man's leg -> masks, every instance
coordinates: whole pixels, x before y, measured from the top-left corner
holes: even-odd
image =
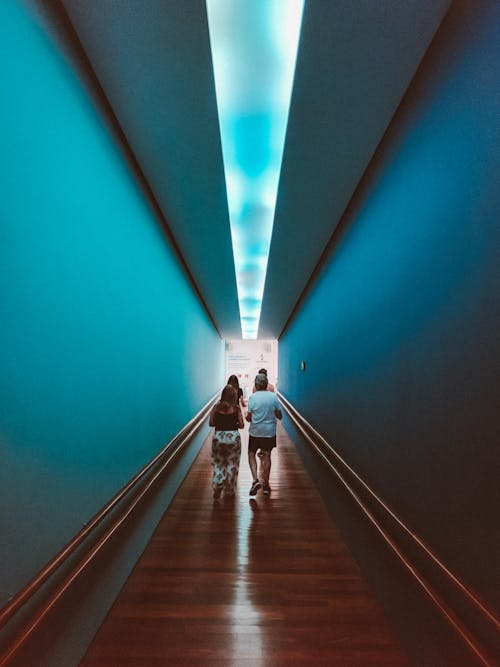
[[[258,478],[257,473],[257,465],[255,452],[249,450],[248,453],[248,460],[254,483]]]
[[[260,480],[262,483],[264,488],[269,485],[269,479],[271,467],[271,451],[261,451],[262,453],[261,457],[260,476]]]
[[[257,465],[255,453],[256,452],[252,451],[249,446],[248,455],[248,460],[253,479],[253,482],[249,494],[251,496],[255,496],[258,490],[262,485],[258,478],[257,473]]]

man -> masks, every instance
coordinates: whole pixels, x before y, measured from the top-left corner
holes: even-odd
[[[275,394],[268,390],[268,382],[267,375],[260,373],[255,377],[255,392],[248,398],[248,408],[246,419],[250,422],[249,433],[248,459],[253,478],[253,482],[249,494],[254,497],[261,487],[265,495],[269,495],[271,491],[269,483],[269,478],[271,467],[271,451],[276,445],[276,427],[277,419],[282,419],[282,414],[278,400]],[[256,454],[258,450],[261,461],[261,480],[257,474]]]
[[[275,392],[275,386],[268,382],[267,391]],[[267,371],[265,368],[261,368],[258,372],[258,374],[264,374],[267,378]],[[253,391],[254,394],[256,390],[255,383],[252,391]]]

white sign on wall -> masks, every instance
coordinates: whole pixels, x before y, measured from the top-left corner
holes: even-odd
[[[228,340],[226,343],[226,379],[233,374],[237,376],[245,397],[249,396],[252,391],[255,376],[261,367],[266,369],[269,381],[276,387],[278,379],[277,374],[277,340]]]

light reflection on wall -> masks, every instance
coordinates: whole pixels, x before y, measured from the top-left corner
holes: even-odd
[[[293,80],[303,6],[302,0],[206,0],[207,8],[226,183],[230,223],[243,338],[256,338],[257,334],[271,239],[277,193]]]

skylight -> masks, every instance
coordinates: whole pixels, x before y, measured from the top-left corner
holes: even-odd
[[[206,0],[225,174],[230,224],[243,339],[253,339],[257,337],[274,217],[278,185],[283,153],[304,0]]]

